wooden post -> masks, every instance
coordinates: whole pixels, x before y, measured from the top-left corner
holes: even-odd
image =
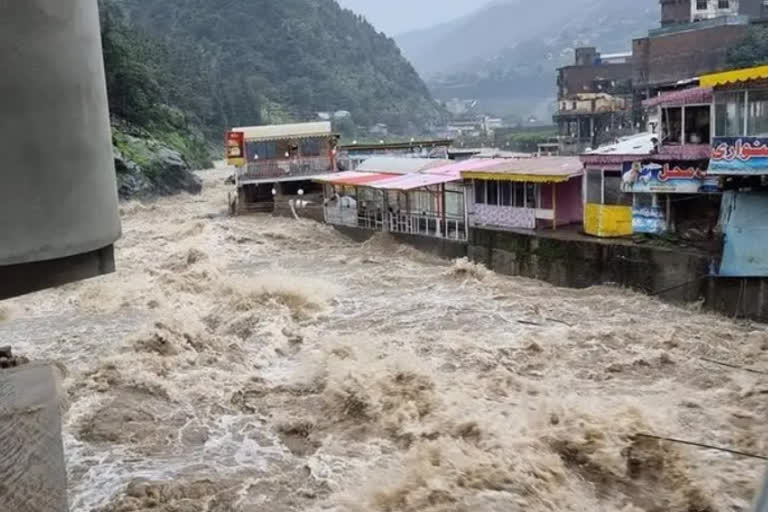
[[[390,223],[391,219],[389,214],[388,191],[382,188],[382,228],[384,232],[389,232],[391,229]]]
[[[59,409],[59,387],[57,374],[58,370],[48,364],[28,364],[17,368],[0,370],[0,502],[3,510],[18,512],[64,512],[68,511],[67,496],[66,472],[61,431],[62,426]]]
[[[406,202],[406,230],[409,234],[413,234],[413,220],[411,212],[410,195],[408,191],[405,192]]]
[[[552,199],[553,201],[553,231],[557,229],[557,198],[556,189],[557,183],[553,183],[552,189],[553,193]]]
[[[442,213],[442,220],[443,224],[444,236],[447,239],[449,236],[449,232],[447,223],[446,200],[446,186],[444,182],[442,185],[442,203],[441,207]]]

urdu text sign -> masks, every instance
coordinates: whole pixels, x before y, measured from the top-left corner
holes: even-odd
[[[717,137],[713,139],[712,152],[708,174],[733,175],[768,175],[768,138],[758,137]]]

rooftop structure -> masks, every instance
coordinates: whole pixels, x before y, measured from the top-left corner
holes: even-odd
[[[462,169],[461,176],[473,189],[469,199],[470,209],[469,213],[470,225],[477,227],[493,227],[505,229],[535,229],[545,227],[555,229],[559,226],[581,222],[582,214],[581,194],[583,166],[577,157],[540,157],[542,158],[486,160],[486,163]]]
[[[336,149],[337,137],[333,134],[330,121],[235,128],[229,133],[228,149],[238,156],[233,162],[237,167],[235,181],[237,190],[236,201],[232,208],[237,211],[273,211],[276,201],[285,195],[311,194],[313,185],[310,178],[319,174],[336,172]]]
[[[260,126],[256,126],[233,128],[232,131],[243,133],[246,141],[268,141],[286,139],[297,139],[319,137],[330,137],[332,134],[332,126],[330,122],[326,121],[303,123]]]
[[[558,69],[558,109],[553,119],[557,123],[561,144],[560,152],[564,154],[578,154],[588,147],[594,147],[625,133],[632,128],[630,117],[632,92],[632,54],[614,54],[603,56],[594,47],[576,48],[575,64]]]

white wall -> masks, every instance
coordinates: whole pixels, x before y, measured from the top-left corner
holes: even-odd
[[[738,14],[739,10],[739,0],[729,0],[729,7],[725,9],[718,8],[719,0],[707,0],[707,8],[704,10],[698,10],[698,0],[691,0],[691,19],[694,21],[704,19],[708,19],[726,15]]]

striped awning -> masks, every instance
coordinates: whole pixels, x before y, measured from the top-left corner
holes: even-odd
[[[741,69],[701,76],[699,84],[703,87],[713,87],[736,83],[768,78],[768,65],[749,68]]]
[[[397,176],[390,174],[351,171],[337,173],[317,176],[312,178],[312,180],[321,183],[337,185],[347,185],[351,186],[360,185],[364,185],[369,186],[373,183],[384,180],[389,180]]]

